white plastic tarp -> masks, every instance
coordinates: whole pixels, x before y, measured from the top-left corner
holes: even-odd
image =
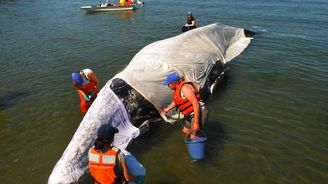
[[[88,159],[87,155],[89,150],[93,145],[96,138],[99,127],[104,124],[110,124],[119,129],[119,133],[115,134],[113,145],[123,150],[127,147],[128,143],[139,135],[139,129],[133,126],[130,121],[126,109],[122,103],[109,87],[109,84],[106,84],[99,93],[98,96],[86,114],[62,156],[56,164],[48,180],[48,184],[69,183],[77,182],[87,168]]]
[[[209,25],[195,29],[174,37],[158,41],[148,45],[137,53],[126,68],[121,72],[117,74],[114,78],[120,78],[124,80],[154,105],[159,110],[171,102],[172,93],[168,87],[163,85],[167,75],[172,72],[176,72],[185,77],[187,81],[194,81],[199,88],[203,87],[210,72],[216,62],[221,62],[224,64],[230,61],[237,56],[249,45],[251,38],[245,36],[243,29],[231,27],[218,23]],[[171,121],[167,119],[163,116],[166,121]]]

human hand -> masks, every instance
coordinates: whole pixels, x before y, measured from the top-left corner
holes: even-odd
[[[89,96],[88,94],[88,98],[91,99],[92,99],[92,98],[94,94],[93,91],[92,94],[91,92]]]
[[[192,132],[193,132],[197,133],[200,129],[199,124],[194,123],[194,124],[192,128]]]
[[[161,110],[161,113],[165,115],[168,113],[167,109],[165,108]]]
[[[198,138],[198,134],[199,130],[192,130],[191,133],[190,137],[191,139],[195,139]]]

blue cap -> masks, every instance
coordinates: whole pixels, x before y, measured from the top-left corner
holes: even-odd
[[[99,128],[98,133],[98,138],[102,138],[105,141],[110,141],[114,139],[115,132],[116,133],[120,132],[119,131],[118,129],[108,124],[104,124],[106,125],[103,125]]]
[[[180,80],[180,76],[176,73],[172,73],[168,75],[164,83],[165,87],[166,86],[170,83],[172,82],[176,82]]]
[[[75,83],[79,85],[83,85],[83,80],[80,74],[78,73],[72,73],[72,79]]]
[[[190,16],[192,16],[192,12],[190,11],[188,11],[187,15]]]

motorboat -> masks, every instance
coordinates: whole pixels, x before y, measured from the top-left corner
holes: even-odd
[[[84,10],[88,13],[95,12],[101,12],[116,11],[129,10],[133,10],[135,9],[135,5],[110,5],[106,6],[96,5],[90,5],[88,6],[83,6],[80,8]]]
[[[133,1],[129,0],[120,1],[119,3],[111,3],[106,0],[107,1],[101,4],[93,5],[80,6],[82,7],[80,8],[84,10],[88,13],[95,12],[101,12],[118,11],[132,10],[136,9],[136,6],[143,6],[144,3],[140,1],[137,1],[135,4]]]

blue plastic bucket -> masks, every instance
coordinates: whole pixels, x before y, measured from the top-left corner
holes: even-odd
[[[186,135],[185,142],[187,145],[188,150],[189,154],[193,160],[199,160],[204,159],[205,155],[205,142],[207,141],[207,137],[206,136],[204,132],[203,133],[205,136],[206,137],[201,137],[194,139],[187,139],[187,138],[190,133]]]

